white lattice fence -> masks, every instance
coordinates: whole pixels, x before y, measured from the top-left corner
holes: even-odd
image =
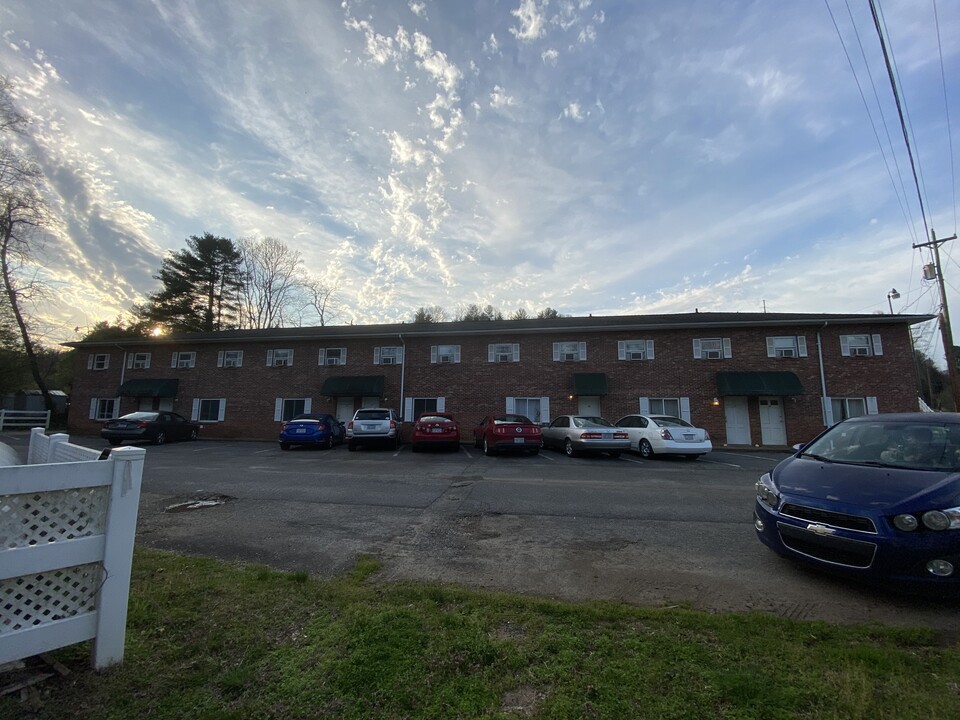
[[[133,545],[145,451],[141,448],[117,448],[103,461],[98,451],[70,444],[66,435],[44,436],[41,429],[33,429],[27,465],[0,467],[0,664],[93,638],[93,664],[97,669],[122,661]]]

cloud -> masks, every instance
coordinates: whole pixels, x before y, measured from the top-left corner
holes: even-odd
[[[509,32],[521,42],[531,42],[544,36],[546,29],[546,21],[544,12],[549,0],[543,0],[540,4],[535,0],[521,0],[520,6],[510,13],[519,20],[519,27],[510,27]]]

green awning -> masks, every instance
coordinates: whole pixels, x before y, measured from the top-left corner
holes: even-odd
[[[743,371],[739,372],[717,372],[717,388],[719,396],[786,396],[801,395],[805,392],[801,382],[794,372],[784,371]]]
[[[129,397],[143,397],[176,398],[179,380],[175,379],[136,379],[124,382],[118,390],[118,396]]]
[[[605,373],[574,373],[573,378],[573,391],[575,395],[595,396],[600,395],[606,395],[608,391],[607,377]]]
[[[332,397],[382,397],[385,379],[383,375],[373,376],[338,376],[326,378],[321,389],[321,394]]]

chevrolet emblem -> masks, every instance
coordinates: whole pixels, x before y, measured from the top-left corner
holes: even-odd
[[[807,525],[806,530],[821,536],[830,536],[835,534],[835,529],[834,529],[822,524],[811,523]]]

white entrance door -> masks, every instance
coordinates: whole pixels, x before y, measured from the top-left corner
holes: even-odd
[[[747,398],[727,396],[724,400],[724,405],[727,441],[731,445],[751,445]]]
[[[578,404],[578,412],[580,415],[591,416],[600,416],[600,400],[599,396],[580,396]]]
[[[786,446],[786,437],[782,402],[780,398],[772,397],[760,397],[759,402],[759,415],[760,419],[762,444],[766,446]]]
[[[353,398],[341,397],[337,399],[336,416],[338,421],[345,423],[350,421],[353,417],[354,411],[354,407]]]

